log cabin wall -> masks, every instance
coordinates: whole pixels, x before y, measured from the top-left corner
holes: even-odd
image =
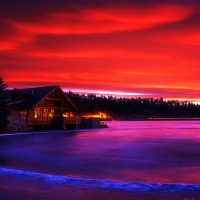
[[[70,113],[72,113],[70,110],[69,106],[64,101],[59,93],[59,90],[56,90],[50,94],[40,102],[32,109],[28,112],[28,120],[27,122],[28,126],[40,126],[38,125],[47,126],[58,127],[65,128],[66,124],[67,124],[65,118],[66,116],[70,117]],[[74,121],[69,124],[74,124],[77,123],[73,120]]]
[[[80,123],[80,119],[75,115],[74,116],[74,111],[77,110],[74,104],[68,98],[64,93],[59,86],[49,86],[45,87],[34,88],[20,89],[15,89],[9,92],[12,101],[11,104],[11,117],[16,119],[22,117],[23,117],[23,124],[25,121],[27,129],[50,129],[54,128],[59,129],[65,129],[71,125],[76,125],[73,127],[77,127],[77,123],[81,124]],[[14,123],[12,119],[12,123]]]

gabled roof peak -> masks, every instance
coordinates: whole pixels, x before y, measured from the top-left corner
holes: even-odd
[[[50,93],[58,89],[61,93],[62,98],[64,98],[76,111],[77,109],[73,103],[70,100],[64,93],[61,88],[57,85],[53,85],[55,86],[49,86],[35,87],[19,89],[17,88],[18,89],[9,90],[9,92],[11,99],[11,104],[14,104],[20,101],[26,101],[26,103],[24,106],[24,108],[29,109],[33,108],[35,106],[42,100],[47,97]],[[17,94],[14,93],[17,92]]]

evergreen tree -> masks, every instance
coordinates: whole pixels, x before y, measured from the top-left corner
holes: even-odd
[[[9,113],[9,100],[6,92],[4,91],[7,90],[7,86],[4,82],[3,78],[0,75],[0,132],[5,132],[7,128],[8,123],[9,123],[8,119]]]
[[[118,98],[111,96],[106,97],[104,96],[99,97],[94,94],[83,95],[75,94],[70,91],[67,95],[75,104],[80,112],[81,113],[90,113],[105,112],[110,115],[113,119],[124,120],[124,119],[129,120],[139,119],[168,118],[200,118],[200,104],[195,104],[191,102],[185,101],[182,102],[177,100],[164,100],[162,97],[158,98],[143,98],[139,97],[133,98]]]

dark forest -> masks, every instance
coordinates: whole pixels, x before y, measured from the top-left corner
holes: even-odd
[[[161,97],[162,98],[140,98],[142,97],[134,98],[119,98],[111,96],[105,97],[107,96],[98,96],[94,94],[87,94],[89,95],[81,94],[76,94],[70,91],[66,93],[67,95],[77,107],[80,113],[90,113],[94,114],[100,112],[105,112],[110,115],[110,117],[114,119],[127,120],[157,118],[200,118],[200,105],[187,101],[169,100],[165,100]]]

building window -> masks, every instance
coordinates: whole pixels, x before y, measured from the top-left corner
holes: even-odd
[[[49,117],[53,117],[54,115],[54,109],[50,109],[48,110],[49,114]]]
[[[49,117],[53,117],[53,114],[51,113],[49,113]]]
[[[24,110],[23,110],[21,111],[20,112],[20,116],[26,116],[27,114],[28,113]]]
[[[38,118],[37,111],[34,111],[34,118]]]
[[[48,112],[48,109],[44,109],[43,112],[46,113]]]

